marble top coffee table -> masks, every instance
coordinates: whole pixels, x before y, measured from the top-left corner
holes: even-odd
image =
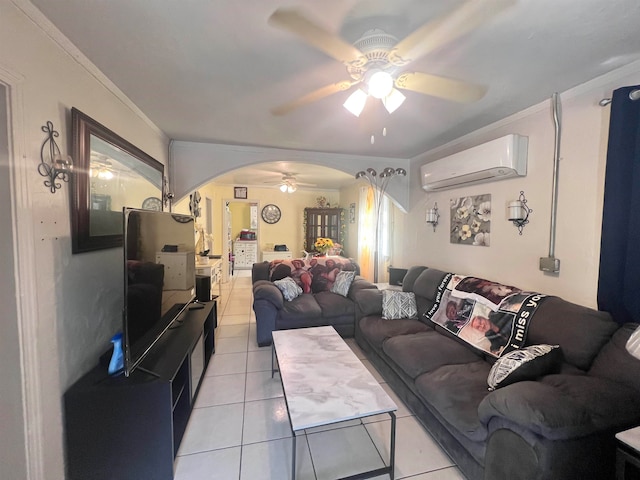
[[[313,327],[288,330],[273,331],[273,350],[276,356],[288,411],[293,436],[292,465],[292,478],[295,479],[296,434],[308,428],[327,425],[384,413],[388,413],[391,418],[391,438],[389,466],[347,477],[351,479],[367,478],[388,473],[391,480],[394,478],[395,440],[397,406],[348,346],[332,327]]]

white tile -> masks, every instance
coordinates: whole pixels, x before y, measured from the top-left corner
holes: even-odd
[[[219,320],[219,325],[229,325],[248,324],[250,323],[250,319],[248,314],[238,314],[230,315],[224,314]]]
[[[216,354],[223,354],[234,353],[247,352],[247,347],[248,339],[245,337],[229,337],[225,338],[216,338],[215,350]]]
[[[272,365],[271,361],[272,357],[272,351],[270,347],[266,347],[259,350],[249,351],[247,357],[247,372],[267,371],[271,372]]]
[[[282,385],[278,375],[271,376],[271,370],[267,371],[251,372],[247,372],[245,399],[246,402],[271,398],[282,397],[283,393]]]
[[[243,445],[277,439],[282,438],[286,438],[291,436],[291,430],[285,402],[283,397],[279,398],[255,401],[245,403],[243,434],[242,441]]]
[[[336,429],[307,435],[309,445],[318,480],[331,480],[384,467],[384,463],[371,439],[363,426]]]
[[[363,359],[361,361],[364,366],[369,370],[374,377],[379,383],[383,383],[385,382],[384,378],[380,375],[376,369],[371,363],[369,360]]]
[[[340,428],[352,427],[361,425],[362,421],[359,419],[354,419],[346,421],[327,425],[323,426],[314,427],[305,429],[304,432],[308,434],[316,433]]]
[[[250,328],[250,324],[241,324],[237,325],[222,325],[217,328],[215,334],[216,338],[242,337],[247,338],[249,334]]]
[[[397,478],[401,478],[422,473],[429,472],[455,465],[452,461],[440,448],[414,417],[405,417],[397,419],[396,429],[395,472]],[[366,424],[366,428],[381,454],[386,464],[388,464],[389,458],[390,432],[391,420]]]
[[[217,450],[177,457],[174,480],[226,480],[239,478],[241,447],[234,447],[224,449]]]
[[[396,394],[392,389],[387,383],[380,383],[381,386],[385,391],[392,399],[398,407],[396,414],[397,418],[399,418],[414,415]],[[362,419],[364,423],[370,423],[376,421],[381,421],[390,420],[390,416],[387,414],[381,414],[368,417]]]
[[[238,374],[214,376],[208,376],[204,377],[197,396],[194,408],[200,408],[210,406],[244,402],[246,374]]]
[[[466,477],[464,477],[457,467],[449,467],[438,470],[414,476],[408,477],[404,477],[408,480],[466,480]]]
[[[241,480],[282,480],[291,478],[292,455],[292,438],[286,438],[242,446]],[[296,442],[296,480],[316,480],[305,435],[298,435]]]
[[[236,315],[243,315],[247,316],[247,324],[248,322],[251,309],[251,305],[247,303],[237,303],[230,301],[226,306],[223,316]]]
[[[209,365],[205,374],[206,376],[219,375],[225,375],[239,373],[246,373],[246,365],[247,353],[241,353],[219,354],[215,353],[211,358]]]
[[[353,338],[346,338],[344,339],[347,344],[360,360],[366,359],[366,356],[362,350],[358,345],[355,339]]]
[[[248,324],[250,328],[249,333],[248,350],[251,351],[263,349],[271,349],[271,346],[263,347],[258,346],[257,339],[257,326],[254,318],[253,323]]]
[[[179,455],[184,455],[240,445],[242,438],[243,404],[225,405],[193,409],[179,451]]]

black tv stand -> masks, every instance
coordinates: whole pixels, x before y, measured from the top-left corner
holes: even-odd
[[[216,301],[205,303],[204,309],[185,310],[180,328],[166,331],[138,367],[128,376],[109,376],[105,366],[100,364],[71,386],[64,396],[66,430],[67,476],[68,480],[138,480],[142,479],[173,480],[174,460],[184,433],[203,376],[214,349],[214,330],[217,323],[217,310]]]

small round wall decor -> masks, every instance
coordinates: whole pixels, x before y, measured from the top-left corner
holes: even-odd
[[[278,206],[271,204],[267,204],[262,210],[261,214],[263,221],[269,224],[275,224],[280,220],[281,216],[281,212]]]
[[[142,204],[142,209],[158,211],[162,211],[162,200],[156,197],[149,197],[144,200]]]

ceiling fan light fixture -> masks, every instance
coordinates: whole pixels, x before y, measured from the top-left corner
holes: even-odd
[[[375,98],[382,99],[388,96],[392,92],[394,83],[392,76],[387,72],[379,70],[373,73],[369,78],[367,84],[368,84],[369,94]]]
[[[286,183],[282,183],[279,187],[279,188],[282,193],[286,193],[288,188],[288,187]]]
[[[368,96],[362,89],[357,89],[346,100],[343,105],[347,110],[355,116],[359,117],[366,103]]]
[[[394,87],[387,96],[382,99],[383,104],[388,112],[389,114],[393,113],[396,109],[400,107],[407,97]]]

